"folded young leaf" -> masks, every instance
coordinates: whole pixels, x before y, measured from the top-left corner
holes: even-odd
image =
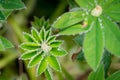
[[[28,51],[22,54],[20,58],[21,59],[26,60],[31,58],[36,55],[38,50],[31,50],[29,51]]]
[[[109,76],[106,80],[120,80],[120,71],[118,71]]]
[[[58,40],[56,40],[49,45],[52,47],[59,47],[62,43],[62,41]]]
[[[56,38],[56,36],[50,36],[47,40],[48,44],[49,44],[53,42],[54,42],[54,41]]]
[[[32,35],[36,40],[37,41],[41,42],[40,41],[39,34],[37,30],[33,27],[32,28],[31,32],[32,34]]]
[[[53,56],[49,56],[48,55],[47,60],[49,64],[53,69],[57,71],[61,71],[61,68],[59,63],[56,57]]]
[[[24,32],[23,34],[25,38],[28,42],[37,42],[33,36],[28,33]]]
[[[46,69],[45,74],[45,75],[47,78],[47,80],[53,80],[52,75],[52,73],[48,70],[50,69]]]
[[[68,53],[64,50],[60,48],[52,48],[52,51],[51,49],[50,54],[52,54],[52,55],[57,57],[64,56]]]
[[[39,35],[41,41],[43,42],[45,39],[45,31],[44,27],[43,27],[40,32]]]
[[[38,64],[37,71],[37,76],[43,74],[41,73],[45,72],[46,69],[48,64],[46,60],[46,58],[45,58]]]
[[[40,52],[32,58],[29,62],[28,67],[32,67],[38,64],[43,58],[44,53],[42,52]]]
[[[83,48],[84,53],[86,60],[92,69],[95,71],[99,65],[103,54],[104,46],[104,42],[103,33],[99,23],[97,19],[93,26],[91,30],[88,32],[86,34],[84,39]]]
[[[53,26],[54,28],[58,28],[62,29],[70,26],[82,21],[83,19],[84,21],[84,17],[81,15],[85,13],[81,11],[75,11],[73,12],[68,12],[59,17],[54,23]]]
[[[21,43],[20,47],[25,50],[34,50],[40,48],[40,44],[35,43],[31,42],[26,42],[22,44]]]
[[[103,24],[104,28],[105,38],[105,45],[107,50],[113,54],[120,56],[120,47],[119,49],[120,45],[120,31],[117,25],[110,20],[103,16],[102,17]]]

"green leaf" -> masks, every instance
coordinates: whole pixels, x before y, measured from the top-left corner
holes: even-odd
[[[2,10],[4,11],[0,11],[0,20],[4,20],[9,16],[12,11],[13,10]]]
[[[83,8],[91,9],[94,4],[92,3],[88,0],[75,0],[78,5]],[[94,2],[92,0],[90,1]]]
[[[5,18],[4,14],[0,11],[0,20],[5,20]]]
[[[77,44],[80,46],[83,46],[84,36],[84,34],[81,34],[77,36],[74,38],[74,40],[76,43]]]
[[[120,56],[120,47],[119,49],[120,43],[120,31],[117,25],[110,20],[103,16],[102,15],[103,27],[104,25],[105,39],[105,45],[107,50],[113,54]]]
[[[77,24],[72,26],[71,26],[64,29],[60,30],[59,34],[64,35],[72,35],[79,34],[86,31],[82,26],[81,24]]]
[[[31,58],[37,54],[37,50],[30,50],[32,51],[28,51],[22,54],[20,58],[21,59],[26,60]]]
[[[68,12],[59,17],[54,23],[53,26],[54,28],[58,28],[62,29],[70,26],[82,21],[84,19],[82,15],[83,14],[85,14],[83,12],[79,11],[76,11],[72,12]]]
[[[43,59],[43,54],[45,53],[42,52],[38,52],[40,53],[36,53],[38,54],[34,56],[29,62],[28,67],[32,67],[36,65]]]
[[[40,31],[39,36],[41,41],[43,42],[45,39],[45,31],[44,26]]]
[[[20,46],[20,48],[24,49],[25,50],[34,50],[41,47],[40,46],[40,45],[36,43],[30,42],[24,42],[26,43],[22,43]]]
[[[56,37],[57,36],[50,36],[47,41],[49,44],[55,41]]]
[[[53,80],[52,75],[52,73],[47,69],[46,68],[45,75],[47,78],[47,80]]]
[[[80,52],[77,56],[77,60],[83,61],[84,60],[85,60],[84,54],[83,50],[81,51]]]
[[[59,63],[56,57],[53,56],[49,56],[48,55],[47,60],[49,64],[53,69],[57,71],[61,71],[61,68]]]
[[[0,0],[0,5],[5,9],[21,9],[25,8],[25,7],[24,3],[20,0]]]
[[[70,9],[75,8],[77,7],[77,3],[76,5],[75,1],[71,0],[67,0],[67,1],[69,5]]]
[[[88,80],[105,80],[104,77],[104,69],[103,65],[100,65],[96,72],[92,71],[94,72],[91,72],[88,78]]]
[[[33,27],[32,26],[31,34],[32,32],[32,36],[37,40],[35,41],[40,41],[39,34],[37,30]]]
[[[23,34],[25,38],[28,42],[37,42],[33,36],[28,33],[24,32]]]
[[[113,19],[114,20],[120,22],[120,11],[119,6],[120,8],[120,3],[112,5],[111,6],[107,8],[108,9],[104,11],[106,15]]]
[[[46,40],[47,40],[51,34],[51,30],[49,30],[46,32],[45,39]]]
[[[38,64],[37,71],[37,76],[42,74],[46,69],[48,64],[46,60],[46,58],[45,58]]]
[[[114,73],[105,80],[120,80],[120,71],[118,71]]]
[[[111,59],[112,57],[110,53],[105,49],[104,52],[102,60],[103,66],[104,64],[105,77],[107,77],[108,71],[111,63]]]
[[[5,37],[0,36],[0,51],[4,51],[6,49],[14,47],[13,46],[11,42],[4,38]]]
[[[58,40],[53,41],[50,45],[52,47],[59,47],[62,43],[62,41]]]
[[[97,19],[93,26],[91,30],[92,31],[87,32],[85,36],[83,48],[84,50],[84,54],[87,61],[90,67],[95,71],[99,65],[99,64],[101,60],[104,47],[104,44],[103,33],[99,23]]]
[[[52,54],[52,55],[57,57],[60,56],[64,56],[68,53],[66,51],[60,48],[52,48],[52,51],[51,49],[50,54]]]

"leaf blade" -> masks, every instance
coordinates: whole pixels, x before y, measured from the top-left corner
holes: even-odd
[[[91,30],[92,31],[90,31],[86,33],[83,45],[84,53],[86,59],[91,68],[95,71],[99,65],[99,64],[101,60],[104,46],[104,42],[103,33],[99,24],[98,20],[97,19],[95,24],[94,22],[94,25]]]

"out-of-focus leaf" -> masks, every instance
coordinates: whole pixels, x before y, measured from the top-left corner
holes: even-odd
[[[12,48],[13,46],[11,42],[4,38],[5,37],[0,36],[0,51],[3,51],[8,48]]]
[[[110,53],[106,50],[105,50],[103,55],[102,62],[104,66],[105,76],[106,77],[107,77],[107,73],[111,63],[111,53]]]
[[[80,50],[80,52],[77,56],[77,60],[78,60],[82,61],[85,60],[84,55],[83,49],[81,52]]]
[[[70,9],[77,7],[77,3],[76,5],[75,1],[71,0],[67,0],[70,7]]]
[[[79,34],[81,35],[76,36],[74,39],[75,42],[81,46],[83,46],[84,36],[84,34]]]
[[[103,65],[100,65],[96,71],[95,72],[93,71],[91,72],[88,78],[88,80],[105,80],[104,77],[104,69]]]
[[[109,76],[106,80],[120,80],[120,71],[118,71]]]
[[[24,3],[20,0],[0,0],[0,5],[1,5],[3,9],[16,9],[16,10],[25,8],[25,7]]]

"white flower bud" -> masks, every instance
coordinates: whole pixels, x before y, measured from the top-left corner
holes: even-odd
[[[91,15],[96,16],[94,17],[99,17],[102,13],[102,7],[98,5],[91,11]]]

